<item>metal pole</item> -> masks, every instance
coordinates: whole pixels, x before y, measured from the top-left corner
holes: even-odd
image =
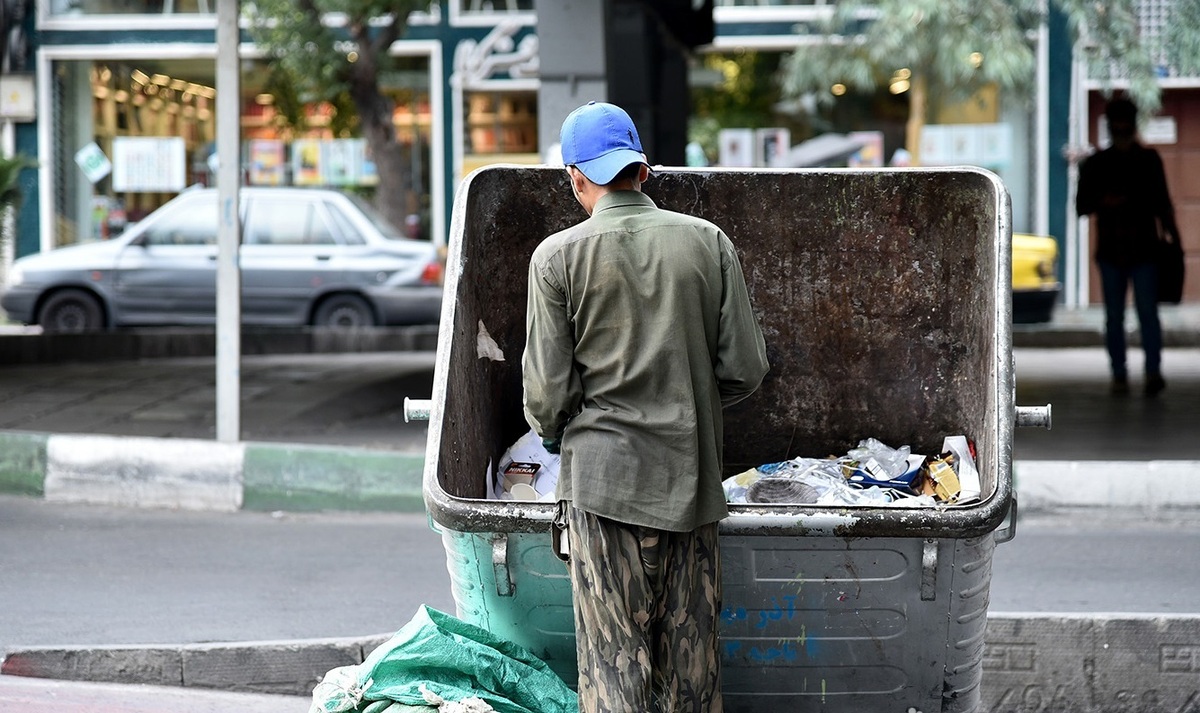
[[[16,249],[15,243],[17,238],[15,227],[15,214],[11,209],[6,209],[0,216],[0,284],[6,282],[11,263],[15,259]],[[0,122],[0,154],[7,158],[15,157],[15,135],[13,121],[6,119]]]
[[[1049,235],[1049,162],[1050,158],[1049,135],[1049,30],[1045,18],[1048,3],[1043,0],[1041,7],[1043,18],[1039,24],[1037,35],[1037,75],[1035,181],[1035,202],[1034,231],[1041,235]]]
[[[239,209],[240,161],[240,131],[239,0],[217,0],[217,48],[216,71],[217,152],[218,164],[217,179],[219,210],[217,273],[216,375],[217,439],[223,442],[240,441],[240,326],[241,320],[239,248],[241,231]]]

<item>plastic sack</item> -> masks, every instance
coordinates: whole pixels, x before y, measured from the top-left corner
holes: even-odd
[[[857,447],[848,451],[847,456],[858,463],[861,468],[876,479],[886,481],[903,475],[908,469],[908,458],[910,454],[910,447],[906,445],[898,449],[891,448],[873,437],[860,441]]]
[[[422,606],[413,618],[387,642],[377,648],[359,666],[335,668],[314,691],[310,713],[331,713],[351,710],[361,713],[395,709],[388,702],[403,704],[397,710],[405,710],[407,706],[429,706],[431,694],[445,702],[463,702],[476,697],[499,713],[578,713],[577,696],[545,663],[517,644],[500,638],[488,631],[427,606]],[[354,683],[346,676],[345,669],[355,669]],[[329,680],[338,671],[336,677],[338,684]]]
[[[549,453],[544,446],[541,438],[531,429],[523,435],[507,449],[501,458],[498,470],[489,474],[490,489],[488,495],[489,499],[510,500],[519,499],[553,501],[561,465],[561,455]],[[510,479],[510,472],[514,469],[524,472],[525,477],[520,477],[517,484],[528,485],[529,489],[519,488],[529,494],[524,497],[516,497],[513,492],[514,484]]]
[[[957,465],[956,470],[961,490],[956,502],[963,503],[978,500],[981,494],[981,487],[980,476],[976,466],[968,439],[962,435],[944,437],[943,452],[950,452],[955,456]]]

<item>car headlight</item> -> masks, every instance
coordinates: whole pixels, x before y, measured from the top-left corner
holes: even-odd
[[[20,286],[24,281],[24,274],[22,269],[17,267],[11,267],[8,273],[7,280],[7,284],[9,288]]]

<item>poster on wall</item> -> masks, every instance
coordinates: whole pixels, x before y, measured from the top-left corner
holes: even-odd
[[[374,185],[379,181],[375,163],[369,159],[366,139],[337,139],[331,140],[301,139],[292,143],[293,184],[297,186],[329,186],[340,187]]]
[[[1006,124],[959,124],[955,125],[928,125],[923,127],[921,137],[921,163],[928,166],[945,165],[973,165],[993,169],[1002,169],[1012,160],[1012,127]]]
[[[769,167],[773,166],[785,156],[791,148],[790,131],[785,128],[761,128],[755,130],[755,162],[757,166]]]
[[[285,143],[279,140],[255,139],[250,141],[248,149],[249,157],[249,171],[248,180],[251,185],[277,186],[284,184],[285,156]]]
[[[374,161],[369,147],[365,139],[355,139],[361,146],[360,156],[361,160],[361,168],[359,178],[359,185],[366,186],[372,186],[377,185],[379,180],[377,167]]]
[[[750,167],[754,165],[755,151],[754,133],[753,129],[721,129],[718,136],[719,148],[719,164],[724,167]]]
[[[361,162],[361,148],[354,140],[344,139],[324,142],[326,169],[325,173],[326,183],[332,186],[348,186],[356,184]]]
[[[179,137],[117,137],[113,139],[112,178],[113,190],[119,192],[179,192],[186,186],[186,150],[184,138]]]
[[[884,137],[882,131],[854,131],[847,134],[848,138],[861,142],[861,148],[853,154],[848,157],[847,162],[848,167],[860,168],[872,168],[884,166]]]
[[[292,143],[293,184],[297,186],[318,186],[323,184],[321,160],[321,141],[314,139],[301,139]]]

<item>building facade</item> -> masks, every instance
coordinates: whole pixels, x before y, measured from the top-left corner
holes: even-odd
[[[16,227],[16,256],[111,236],[190,185],[213,182],[215,167],[215,6],[211,0],[45,0],[27,20],[31,42],[29,67],[36,104],[33,116],[5,123],[4,147],[37,158],[39,164]],[[463,176],[486,163],[542,163],[571,100],[546,92],[550,84],[573,87],[573,97],[606,93],[603,83],[586,84],[605,69],[567,71],[561,63],[564,39],[577,41],[561,18],[540,27],[534,0],[444,0],[408,17],[406,34],[390,48],[399,65],[383,82],[395,104],[394,125],[412,163],[412,189],[403,199],[410,217],[404,228],[410,235],[445,243],[454,190]],[[1012,195],[1016,231],[1055,234],[1063,245],[1068,304],[1082,304],[1097,299],[1087,260],[1087,225],[1069,214],[1074,169],[1064,149],[1095,141],[1099,99],[1109,86],[1080,72],[1061,18],[1053,18],[1038,40],[1041,78],[1034,111],[997,102],[989,115],[968,120],[1001,128],[1003,154],[988,167],[1000,174]],[[271,88],[263,85],[263,56],[243,27],[240,94],[243,179],[247,184],[331,185],[370,191],[373,169],[363,141],[334,136],[326,107],[310,106],[303,131],[282,126]],[[741,48],[785,54],[801,40],[798,31],[828,9],[822,0],[714,0],[712,40],[695,47],[696,54],[734,52]],[[1173,143],[1161,145],[1190,255],[1200,255],[1200,181],[1187,169],[1200,153],[1196,81],[1171,75],[1167,68],[1163,119],[1174,123]],[[646,0],[660,17],[684,10],[673,11],[672,0]],[[652,161],[683,163],[673,142]],[[1200,264],[1194,264],[1188,298],[1200,298]],[[1170,0],[1142,0],[1157,8]]]

